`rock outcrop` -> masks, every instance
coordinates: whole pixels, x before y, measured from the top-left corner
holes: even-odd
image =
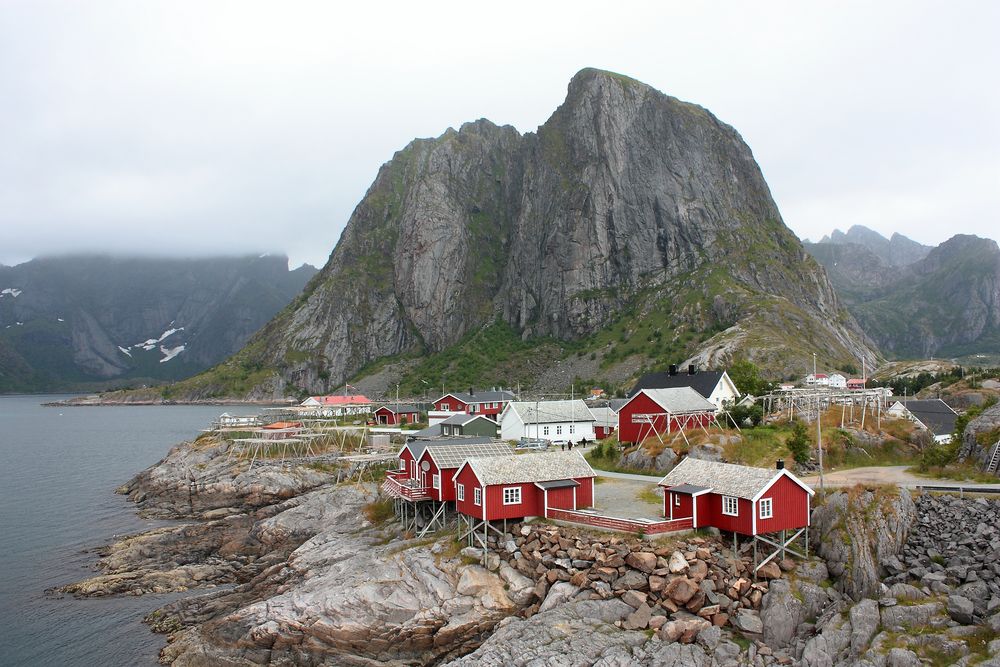
[[[861,330],[841,306],[825,275],[784,224],[749,148],[735,131],[701,107],[674,99],[628,77],[586,68],[571,80],[565,101],[535,133],[522,134],[481,119],[435,138],[415,140],[384,165],[351,217],[329,261],[298,301],[265,327],[230,364],[273,373],[257,384],[281,395],[294,389],[317,393],[339,385],[374,360],[402,353],[436,353],[499,319],[524,339],[580,340],[608,326],[631,307],[639,317],[670,315],[669,341],[685,332],[725,331],[701,346],[729,356],[740,352],[783,368],[805,342],[832,362],[873,358]],[[234,390],[220,374],[208,374],[176,389],[191,396]],[[735,335],[752,329],[756,336]]]
[[[884,565],[900,553],[916,515],[916,509],[908,491],[892,487],[878,487],[874,489],[857,488],[832,493],[813,512],[811,537],[815,550],[825,561],[838,591],[856,600],[880,597],[881,581],[888,574]]]
[[[969,422],[964,431],[958,454],[959,461],[970,461],[979,467],[985,467],[988,463],[994,448],[1000,440],[1000,403],[988,408]]]

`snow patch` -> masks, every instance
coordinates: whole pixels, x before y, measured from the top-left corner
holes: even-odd
[[[173,348],[167,348],[164,346],[160,346],[160,352],[166,355],[160,361],[160,363],[164,363],[172,359],[185,350],[185,346],[183,344]]]
[[[130,348],[125,348],[121,346],[118,346],[118,349],[123,353],[130,357],[132,357],[132,355],[130,351]]]
[[[167,330],[156,339],[148,339],[145,341],[133,345],[132,347],[140,347],[147,351],[151,350],[157,347],[159,343],[166,339],[168,337],[180,331],[184,331],[184,327],[177,328],[171,328]]]
[[[62,318],[57,318],[57,321],[60,322],[64,322],[66,321]]]
[[[19,326],[23,326],[23,322],[16,322],[16,325]]]
[[[18,297],[23,291],[18,289],[12,288],[6,288],[0,291],[0,298],[7,295],[11,295],[14,298]]]

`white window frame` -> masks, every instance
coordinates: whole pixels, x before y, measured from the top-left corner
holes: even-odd
[[[450,403],[445,402],[441,402],[441,410],[444,411],[450,411]]]
[[[465,501],[465,489],[464,484],[460,483],[456,485],[456,496],[457,500],[461,501]]]
[[[543,435],[547,436],[550,435],[550,427],[546,425],[547,426],[543,426]]]
[[[674,500],[674,505],[679,507],[681,505],[681,501],[680,494],[678,493],[674,493],[673,495],[672,493]]]
[[[519,505],[522,501],[522,490],[520,486],[513,487],[502,487],[502,497],[503,505]]]
[[[471,414],[475,414],[477,410],[477,405],[479,405],[474,403],[469,405],[469,413]]]
[[[562,435],[562,428],[563,428],[561,424],[557,425],[556,426],[556,435]]]
[[[478,506],[482,505],[482,487],[474,487],[474,505]]]
[[[434,474],[432,477],[432,487],[435,489],[440,490],[441,486],[440,487],[441,481],[440,474]]]
[[[722,514],[728,516],[739,516],[739,498],[732,496],[722,496]]]
[[[572,423],[569,427],[569,433],[571,434],[575,434],[575,425],[572,425]]]
[[[773,518],[773,498],[762,498],[759,502],[759,519],[768,519]]]

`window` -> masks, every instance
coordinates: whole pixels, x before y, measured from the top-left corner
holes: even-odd
[[[773,517],[773,502],[771,498],[765,498],[760,500],[759,519],[768,519]]]
[[[506,505],[521,504],[521,487],[505,487],[503,490],[503,504]]]
[[[561,435],[562,433],[562,425],[557,425],[556,428],[556,435]]]
[[[550,433],[550,427],[548,426],[544,426],[543,429],[543,435],[548,436]]]
[[[440,489],[440,476],[439,474],[435,474],[432,478],[432,484],[433,488],[438,489]]]
[[[738,516],[738,500],[736,497],[728,496],[722,496],[722,515]]]
[[[405,472],[407,467],[406,465],[406,461],[404,459],[400,459],[400,466],[399,470],[403,472]]]
[[[456,496],[457,500],[461,501],[465,501],[465,489],[463,484],[457,484],[456,489]]]
[[[472,414],[476,413],[478,404],[472,404],[469,406],[469,410],[470,414]]]
[[[450,404],[446,402],[442,402],[440,408],[443,411],[450,411]]]
[[[474,489],[474,505],[479,506],[482,504],[482,490],[479,486]]]
[[[450,428],[452,427],[445,425],[447,426],[442,426],[442,434],[445,435],[449,435],[450,433]]]
[[[680,506],[681,502],[680,494],[673,494],[674,500],[674,505],[676,506]]]
[[[574,434],[575,432],[575,425],[570,425],[569,428],[569,432],[570,434]]]

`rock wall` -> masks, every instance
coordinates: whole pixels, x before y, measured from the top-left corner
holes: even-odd
[[[813,548],[825,560],[830,574],[835,578],[837,590],[856,600],[879,597],[882,578],[886,575],[883,564],[900,553],[917,513],[909,491],[892,487],[879,487],[872,489],[856,487],[848,491],[831,492],[813,511],[811,537]]]
[[[986,409],[978,416],[969,422],[964,432],[958,455],[959,460],[964,461],[968,460],[980,467],[985,467],[987,463],[993,447],[1000,439],[1000,402]]]

